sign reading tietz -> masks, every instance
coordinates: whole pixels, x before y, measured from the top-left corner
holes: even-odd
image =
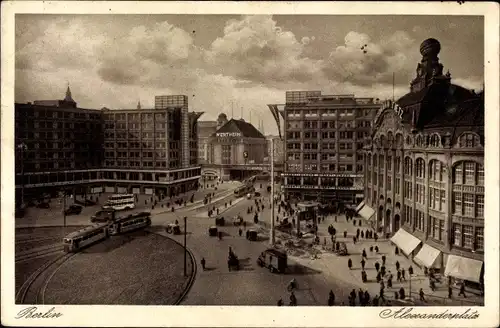
[[[239,132],[227,132],[223,133],[216,133],[216,137],[241,137],[241,133]]]
[[[401,119],[403,118],[403,115],[404,111],[397,103],[393,102],[390,100],[389,100],[384,103],[384,108],[392,108]]]

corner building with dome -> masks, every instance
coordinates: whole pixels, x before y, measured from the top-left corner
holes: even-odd
[[[458,282],[463,281],[471,287],[482,290],[483,283],[484,237],[484,90],[477,92],[452,84],[450,72],[443,74],[443,66],[439,62],[438,56],[441,46],[436,39],[427,39],[420,46],[422,59],[417,68],[417,77],[410,82],[410,91],[394,103],[390,101],[386,102],[374,120],[372,132],[364,146],[364,200],[357,208],[358,214],[368,221],[371,226],[385,236],[418,266],[436,269]]]

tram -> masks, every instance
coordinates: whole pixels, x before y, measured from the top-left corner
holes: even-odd
[[[71,252],[75,252],[97,242],[108,238],[108,224],[98,224],[70,233],[64,239],[63,237],[64,251],[67,253]]]
[[[252,185],[245,185],[238,188],[234,191],[234,193],[237,197],[241,197],[247,195],[248,193],[252,193],[256,190],[255,189]]]
[[[126,232],[146,227],[151,225],[151,220],[149,212],[142,212],[140,213],[132,214],[125,217],[116,219],[110,223],[108,228],[110,235],[115,235]]]

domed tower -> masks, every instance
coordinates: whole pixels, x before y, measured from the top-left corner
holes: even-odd
[[[222,113],[220,114],[219,115],[217,121],[217,129],[221,128],[224,124],[225,125],[228,121],[226,114]]]
[[[450,74],[443,75],[443,65],[439,63],[438,55],[441,49],[439,41],[433,38],[430,38],[423,41],[420,46],[420,52],[422,56],[422,60],[417,66],[417,77],[410,84],[411,92],[416,92],[424,88],[433,83],[444,81],[450,82]]]

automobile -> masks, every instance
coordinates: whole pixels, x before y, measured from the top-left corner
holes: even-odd
[[[167,233],[171,234],[178,235],[181,233],[179,224],[173,223],[171,223],[167,225],[165,229]]]
[[[46,209],[50,208],[50,204],[47,202],[41,202],[37,204],[36,207],[38,208],[42,208]]]
[[[269,248],[260,254],[257,260],[257,264],[261,267],[268,268],[271,273],[277,272],[278,273],[285,273],[287,266],[287,253],[284,251],[272,248]]]
[[[95,214],[91,216],[91,221],[92,223],[97,222],[105,222],[110,221],[114,219],[114,211],[112,210],[100,210],[95,213]]]
[[[82,211],[82,206],[78,205],[70,205],[69,208],[64,211],[65,215],[70,215],[75,214],[77,215],[81,213]]]
[[[223,226],[225,225],[225,221],[224,217],[219,217],[215,219],[215,222],[216,226]]]
[[[253,229],[248,229],[246,233],[246,239],[250,241],[257,241],[258,231]]]
[[[260,197],[261,195],[261,193],[257,191],[254,193],[255,198],[256,197]]]
[[[213,237],[216,237],[218,234],[218,228],[215,226],[211,226],[208,231],[209,235],[209,236]]]

